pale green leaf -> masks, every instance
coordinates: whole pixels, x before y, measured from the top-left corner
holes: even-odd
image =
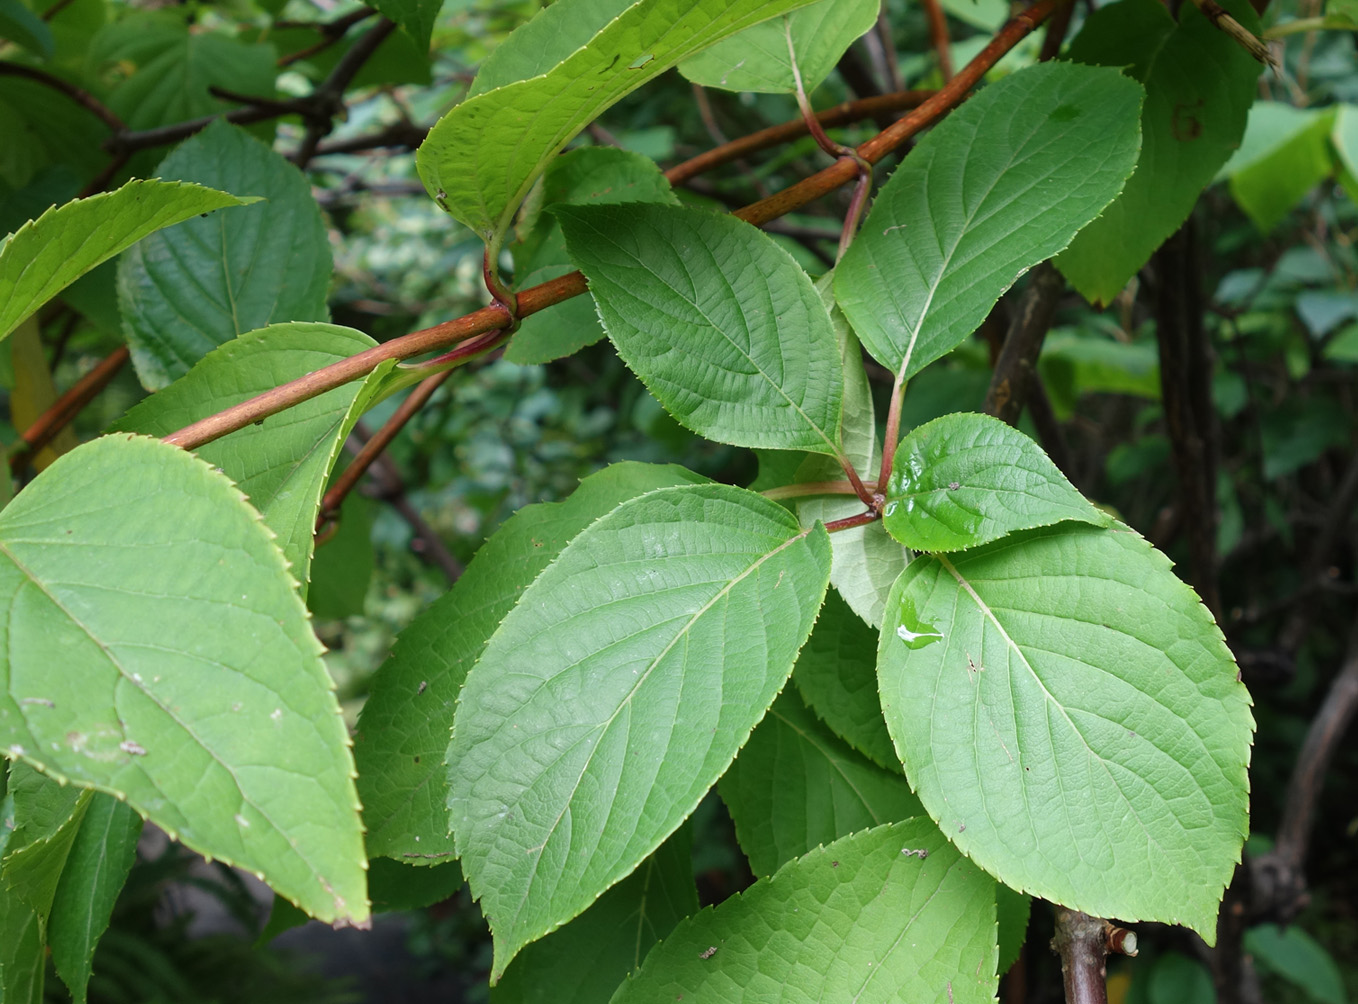
[[[685,921],[647,959],[640,974],[628,980],[612,998],[612,1004],[650,1004],[681,999],[688,1004],[806,1004],[842,1000],[865,1004],[993,1004],[997,987],[994,882],[959,855],[927,818],[919,818],[854,834],[788,863],[774,876]]]
[[[1178,24],[1156,0],[1122,0],[1094,12],[1073,42],[1068,56],[1076,62],[1114,67],[1130,66],[1129,74],[1146,86],[1147,98],[1141,110],[1142,149],[1136,168],[1120,196],[1074,238],[1055,263],[1069,281],[1092,303],[1108,305],[1164,241],[1182,225],[1202,191],[1241,141],[1261,66],[1240,44],[1215,27],[1192,4],[1182,7]],[[1228,3],[1231,13],[1246,26],[1257,30],[1258,19],[1247,3]]]
[[[199,447],[196,454],[232,479],[273,530],[296,579],[305,585],[309,580],[316,517],[327,479],[345,438],[365,409],[370,407],[393,363],[387,362],[364,380],[351,382]],[[279,324],[245,333],[210,352],[179,380],[136,405],[113,428],[161,437],[277,386],[373,347],[376,343],[359,331],[331,324],[298,322]]]
[[[1082,497],[1039,446],[1027,436],[998,419],[980,414],[955,412],[912,430],[899,443],[887,489],[883,523],[890,535],[915,551],[947,552],[977,546],[1015,532],[1073,519],[1106,527],[1111,519]]]
[[[157,390],[180,377],[213,348],[241,334],[276,322],[328,320],[327,295],[332,262],[325,227],[306,178],[288,161],[235,126],[219,120],[179,146],[160,164],[161,175],[195,181],[245,195],[263,196],[268,202],[232,213],[186,221],[139,244],[118,262],[119,297],[134,364],[144,385]]]
[[[1059,251],[1118,194],[1137,160],[1142,87],[1114,70],[1048,62],[1020,71],[981,91],[926,136],[882,189],[859,235],[836,270],[835,290],[838,301],[869,352],[903,381],[955,347],[978,326],[1000,295],[1027,269]]]
[[[802,83],[808,94],[823,82],[852,43],[874,27],[880,10],[879,0],[822,0],[788,14],[763,22],[717,44],[679,65],[680,74],[697,84],[729,90],[769,93],[795,93],[796,87],[789,44],[790,37]]]
[[[1107,529],[1064,523],[1021,533],[959,555],[917,557],[893,589],[879,647],[879,674],[885,718],[915,790],[945,833],[970,858],[1011,887],[1098,916],[1187,924],[1212,941],[1219,902],[1235,867],[1246,827],[1249,747],[1253,725],[1248,697],[1219,630],[1192,590],[1172,574],[1168,560],[1125,526]]]
[[[792,257],[756,228],[736,219],[693,209],[654,205],[623,206],[562,207],[557,210],[572,257],[586,275],[605,328],[621,356],[679,423],[710,439],[742,446],[802,450],[838,455],[843,375],[830,317],[812,283]]]
[[[862,758],[819,722],[794,692],[779,696],[721,781],[718,789],[733,818],[738,841],[756,876],[769,876],[786,862],[814,848],[869,827],[924,814],[923,809],[900,772],[890,773]]]
[[[543,75],[585,46],[611,22],[635,4],[636,0],[556,0],[510,34],[481,64],[468,92],[468,98],[524,80]]]
[[[666,937],[683,918],[699,910],[694,882],[689,827],[681,827],[628,877],[603,894],[588,910],[552,935],[525,947],[490,994],[491,1004],[598,1004],[608,999],[629,973],[637,970],[652,947]]]
[[[56,892],[47,933],[55,970],[69,989],[76,1004],[84,1004],[93,955],[100,937],[108,926],[115,902],[130,872],[142,826],[142,820],[130,806],[102,792],[95,792],[72,846]]]
[[[835,590],[829,593],[811,636],[799,656],[793,675],[793,681],[805,702],[834,733],[880,767],[899,773],[901,767],[883,718],[877,684],[876,665],[877,633],[859,618]],[[832,535],[832,546],[837,545],[842,532]]]
[[[809,0],[639,0],[610,21],[588,43],[549,70],[469,98],[438,121],[417,153],[417,166],[427,191],[442,207],[496,247],[509,228],[514,213],[545,166],[584,126],[625,95],[722,38],[771,17],[806,4]],[[552,48],[549,60],[560,55]]]
[[[364,857],[347,735],[303,607],[271,536],[229,481],[192,455],[158,441],[119,434],[93,441],[58,459],[0,514],[0,594],[9,611],[0,640],[0,746],[56,777],[115,793],[193,849],[263,874],[273,887],[322,919],[362,922],[368,914],[362,866]]]
[[[561,203],[579,205],[648,202],[679,204],[669,184],[653,160],[613,147],[587,147],[565,153],[552,162],[543,177],[543,183],[525,207],[525,215],[535,219],[528,237],[514,249],[516,284],[521,288],[552,280],[575,270],[559,226],[551,216],[541,216],[541,209]],[[604,336],[593,302],[588,297],[574,297],[548,310],[524,318],[505,351],[505,358],[519,364],[544,363],[569,355]]]
[[[433,864],[455,857],[447,813],[447,770],[444,764],[456,701],[467,673],[487,641],[524,590],[581,530],[626,500],[659,488],[704,482],[701,477],[676,466],[621,463],[589,476],[566,502],[529,505],[518,511],[483,545],[454,586],[401,633],[392,654],[374,676],[355,736],[355,758],[359,768],[358,788],[364,808],[368,852],[419,864]]]
[[[1333,173],[1336,164],[1329,142],[1337,119],[1338,108],[1300,109],[1285,104],[1260,101],[1250,110],[1248,126],[1239,151],[1226,165],[1222,173],[1228,177],[1230,194],[1261,231],[1269,232],[1317,185]]]
[[[219,208],[249,204],[257,199],[241,198],[194,184],[154,181],[131,181],[117,190],[54,207],[7,238],[0,250],[0,338],[9,335],[18,324],[76,279],[157,230]]]
[[[726,768],[783,685],[822,601],[829,573],[829,541],[823,526],[803,531],[789,512],[757,494],[719,484],[661,489],[625,503],[580,533],[523,594],[469,674],[460,699],[449,752],[451,821],[465,873],[491,924],[495,940],[494,980],[522,946],[579,914],[605,890],[628,874],[683,821]]]

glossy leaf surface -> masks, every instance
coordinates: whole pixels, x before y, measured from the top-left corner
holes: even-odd
[[[885,528],[901,543],[917,551],[946,552],[982,545],[1012,532],[1072,519],[1105,527],[1111,519],[1084,499],[1033,440],[996,418],[975,413],[953,413],[911,430],[898,446],[886,494],[887,503],[882,515]]]
[[[613,103],[682,60],[726,36],[781,13],[806,4],[807,0],[639,0],[608,22],[591,40],[551,69],[469,98],[438,121],[419,149],[416,162],[427,192],[450,214],[495,245],[508,229],[514,213],[541,171],[574,135]]]
[[[495,933],[495,978],[520,948],[580,913],[608,887],[627,875],[686,818],[731,761],[788,677],[824,595],[829,571],[829,539],[823,527],[803,531],[784,508],[751,492],[717,484],[661,489],[625,503],[581,533],[523,594],[469,675],[459,702],[449,755],[451,821],[463,867]]]
[[[1129,74],[1144,85],[1148,95],[1141,111],[1142,148],[1136,168],[1122,193],[1075,238],[1055,262],[1064,275],[1092,303],[1108,305],[1157,248],[1183,223],[1201,192],[1240,143],[1261,66],[1242,46],[1211,24],[1194,6],[1182,8],[1178,24],[1155,0],[1122,0],[1100,9],[1088,19],[1071,46],[1069,57],[1079,63],[1130,68]],[[1245,25],[1257,29],[1257,19],[1246,4],[1232,4],[1231,13]]]
[[[885,718],[915,790],[947,836],[973,860],[1013,888],[1096,915],[1187,924],[1210,940],[1214,937],[1218,903],[1237,862],[1246,826],[1249,748],[1253,724],[1247,695],[1219,630],[1194,593],[1172,574],[1168,560],[1130,530],[1065,523],[1021,534],[954,556],[921,556],[911,564],[892,591],[879,649],[879,674]]]
[[[521,594],[581,530],[626,500],[660,488],[705,481],[678,466],[621,463],[586,478],[567,501],[526,506],[513,516],[485,543],[454,586],[401,633],[393,653],[376,673],[360,717],[355,746],[369,855],[394,857],[415,864],[435,864],[455,857],[447,810],[448,785],[445,761],[456,702],[467,673]]]
[[[790,255],[754,227],[733,218],[690,209],[652,205],[564,207],[557,210],[572,257],[585,273],[605,327],[623,359],[679,422],[706,437],[735,445],[838,454],[843,376],[830,316],[807,275]]]
[[[881,5],[874,0],[822,0],[782,16],[763,22],[717,44],[679,65],[680,73],[696,84],[736,91],[775,93],[795,93],[796,84],[789,47],[790,36],[803,86],[808,94],[822,83],[851,44],[875,25]]]
[[[866,1004],[896,1004],[905,1001],[939,1004],[991,1004],[997,988],[994,881],[959,855],[927,818],[918,818],[853,834],[786,864],[776,875],[681,923],[670,937],[648,956],[642,971],[617,990],[611,1004],[638,1004],[681,999],[702,1004],[757,1004],[768,1000],[797,1004],[844,999]]]
[[[331,270],[330,249],[320,211],[302,174],[281,156],[237,128],[219,120],[179,146],[158,168],[162,174],[269,200],[264,204],[180,224],[139,244],[118,262],[119,297],[134,363],[145,386],[158,390],[179,377],[211,349],[241,334],[276,322],[328,320],[326,297]]]
[[[985,88],[929,133],[882,188],[860,234],[836,269],[835,294],[867,351],[903,380],[954,348],[979,325],[997,299],[1024,271],[1060,250],[1118,194],[1136,162],[1139,145],[1138,113],[1143,93],[1139,85],[1110,69],[1048,63],[1027,68]]]
[[[117,190],[57,206],[20,228],[0,246],[0,338],[9,335],[27,316],[81,276],[157,230],[220,208],[244,205],[258,200],[234,196],[194,184],[154,181],[132,181]]]
[[[923,815],[923,809],[900,772],[888,772],[860,757],[822,724],[794,692],[780,695],[720,782],[719,791],[734,821],[737,837],[755,876],[769,876],[786,862],[817,847],[869,827]]]
[[[188,846],[263,874],[274,888],[322,919],[362,922],[367,916],[362,847],[347,736],[304,609],[269,532],[227,479],[183,450],[148,439],[118,435],[90,442],[56,461],[0,514],[0,593],[10,612],[4,628],[0,740],[9,751],[57,777],[118,794]]]

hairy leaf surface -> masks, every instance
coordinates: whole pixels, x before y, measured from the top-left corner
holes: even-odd
[[[721,781],[718,789],[731,814],[739,842],[756,876],[769,876],[786,862],[814,848],[869,827],[924,814],[923,809],[900,772],[888,772],[862,758],[819,722],[794,692],[779,696]]]
[[[272,529],[295,577],[304,587],[308,584],[317,513],[325,485],[346,436],[377,394],[384,378],[395,364],[388,361],[363,380],[351,382],[197,448],[196,455],[220,469],[237,484]],[[245,333],[210,352],[187,374],[131,409],[113,428],[161,437],[291,380],[373,347],[376,343],[360,331],[332,324],[299,322],[279,324]]]
[[[621,356],[680,423],[710,439],[745,446],[839,454],[843,375],[830,316],[809,278],[792,257],[756,228],[734,218],[692,209],[654,205],[562,207],[557,210],[572,257],[585,273],[605,327]]]
[[[269,532],[227,479],[178,447],[122,434],[93,441],[60,458],[0,513],[0,594],[9,611],[0,640],[0,745],[55,777],[114,792],[192,848],[263,874],[274,888],[320,919],[362,922],[368,913],[362,864],[364,860],[346,731],[303,606]]]
[[[1142,148],[1136,168],[1122,193],[1077,236],[1055,262],[1065,276],[1092,303],[1108,305],[1165,239],[1184,222],[1198,197],[1241,140],[1261,66],[1241,45],[1217,29],[1192,5],[1182,8],[1178,24],[1155,0],[1120,0],[1093,13],[1072,43],[1069,55],[1075,62],[1130,68],[1129,74],[1146,86],[1147,98],[1141,112]],[[1257,28],[1257,18],[1246,3],[1229,4],[1232,14],[1248,27]]]
[[[10,334],[26,317],[81,276],[157,230],[220,208],[246,205],[258,199],[242,198],[191,183],[133,180],[117,190],[51,208],[36,220],[30,221],[0,244],[0,339]]]
[[[914,429],[899,443],[886,493],[883,523],[892,536],[915,551],[947,552],[984,544],[1012,532],[1073,520],[1105,526],[1112,520],[1085,500],[1035,441],[998,419],[978,413],[952,413]]]
[[[580,913],[601,893],[629,873],[684,820],[727,767],[786,680],[823,598],[829,572],[829,542],[823,526],[803,531],[785,509],[755,493],[718,484],[661,489],[625,503],[581,533],[523,594],[469,675],[459,703],[449,752],[451,820],[464,870],[491,923],[495,939],[495,979],[521,947]]]
[[[879,648],[879,673],[885,717],[914,788],[942,829],[964,853],[1007,885],[1094,915],[1187,924],[1212,941],[1221,893],[1234,871],[1246,827],[1248,759],[1252,724],[1248,697],[1220,632],[1192,590],[1172,574],[1168,560],[1128,528],[1100,529],[1075,522],[1021,533],[959,555],[917,557],[893,589]]]
[[[470,97],[438,121],[417,153],[417,166],[427,191],[450,214],[497,247],[533,182],[556,154],[588,123],[625,95],[723,37],[804,4],[809,0],[638,0],[611,20],[585,45],[546,72]]]
[[[1120,191],[1136,162],[1139,145],[1138,112],[1144,91],[1114,70],[1047,62],[1027,68],[985,88],[930,132],[882,188],[859,236],[836,269],[835,296],[869,352],[903,381],[951,350],[976,328],[1001,294],[1026,270],[1064,248]]]
[[[157,390],[180,377],[211,349],[241,334],[276,322],[328,320],[327,296],[332,260],[324,224],[305,177],[288,161],[240,129],[219,120],[176,148],[160,165],[159,173],[266,199],[267,203],[227,214],[186,221],[139,244],[119,261],[118,292],[133,359],[142,382]]]
[[[874,26],[881,6],[876,0],[822,0],[782,16],[765,21],[717,44],[679,65],[680,74],[697,84],[734,91],[773,93],[794,93],[796,88],[789,45],[790,37],[802,83],[808,94],[822,83],[851,44]]]
[[[904,1001],[934,1004],[992,1004],[996,993],[995,882],[956,852],[927,818],[918,818],[867,830],[814,850],[714,908],[687,919],[648,957],[642,971],[618,989],[611,1004],[639,1004],[682,999],[700,1004],[752,1004],[772,1000],[800,1004],[847,999],[862,1004],[897,1004]]]
[[[628,462],[614,465],[586,478],[566,502],[528,505],[515,514],[483,545],[454,586],[402,632],[391,655],[374,676],[354,741],[369,856],[383,855],[416,864],[436,864],[456,856],[449,830],[446,756],[455,705],[467,673],[522,593],[582,529],[626,500],[660,488],[706,482],[701,477],[675,465],[648,465]]]

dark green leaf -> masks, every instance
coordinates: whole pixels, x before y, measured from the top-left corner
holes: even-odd
[[[1139,85],[1113,70],[1049,62],[1022,70],[988,87],[948,117],[921,142],[882,189],[860,235],[837,267],[834,292],[868,352],[903,381],[952,349],[978,326],[998,298],[1024,271],[1065,247],[1121,190],[1136,161],[1139,145],[1138,116],[1143,92]]]
[[[324,224],[305,177],[291,164],[240,129],[219,120],[179,146],[160,166],[162,176],[196,181],[219,189],[267,198],[265,204],[179,224],[140,243],[119,260],[119,295],[133,359],[144,385],[157,390],[180,377],[213,348],[241,334],[276,322],[328,320],[326,297],[332,262]]]
[[[1220,632],[1193,591],[1172,574],[1168,560],[1125,526],[1108,529],[1063,522],[956,555],[922,556],[913,561],[892,591],[879,648],[879,675],[885,717],[915,791],[946,834],[969,857],[1011,887],[1099,916],[1184,923],[1213,940],[1219,900],[1238,860],[1246,824],[1248,752],[1253,725],[1248,698]]]
[[[605,890],[628,874],[686,818],[728,765],[785,682],[822,601],[829,574],[829,540],[823,527],[803,531],[789,512],[757,494],[719,484],[661,489],[625,503],[581,532],[521,596],[468,677],[460,699],[449,752],[451,820],[464,870],[491,923],[495,939],[494,980],[522,946],[579,914]]]
[[[706,1004],[760,1004],[767,1001],[851,1000],[861,1004],[932,1002],[939,1004],[993,1004],[997,987],[994,882],[959,855],[928,819],[919,818],[854,834],[788,863],[774,876],[685,921],[647,959],[642,971],[618,989],[611,1004],[650,1004],[681,999]]]
[[[839,454],[842,387],[840,357],[828,312],[807,276],[791,257],[764,234],[742,221],[697,210],[657,205],[632,205],[624,207],[562,207],[557,210],[573,258],[587,277],[606,329],[622,357],[679,422],[703,436],[735,445]]]
[[[1240,142],[1262,65],[1238,43],[1216,27],[1191,4],[1182,8],[1178,25],[1156,0],[1122,0],[1094,12],[1070,47],[1070,58],[1076,62],[1114,67],[1130,66],[1129,74],[1146,86],[1147,99],[1141,111],[1142,149],[1137,165],[1122,194],[1076,237],[1055,262],[1067,279],[1091,302],[1109,304],[1161,243],[1183,224],[1198,197]],[[1257,29],[1258,19],[1246,3],[1228,3],[1231,13],[1250,29]]]
[[[639,969],[647,953],[673,930],[676,924],[699,908],[693,879],[689,827],[683,825],[629,876],[603,894],[587,911],[553,934],[524,948],[491,992],[491,1004],[596,1004],[607,1000],[630,972]]]
[[[401,26],[411,37],[422,52],[428,51],[433,29],[440,11],[443,6],[443,0],[373,0],[371,5],[392,21]]]
[[[54,51],[54,43],[51,30],[47,23],[38,17],[20,0],[0,0],[0,38],[12,41],[44,59],[50,59]]]
[[[923,809],[900,772],[891,773],[864,760],[819,722],[795,693],[785,693],[775,702],[720,782],[719,790],[735,824],[738,839],[756,876],[769,876],[788,861],[812,849],[862,829],[923,814]]]
[[[622,463],[586,478],[566,502],[526,506],[508,520],[482,547],[452,589],[402,632],[393,652],[374,677],[354,742],[369,854],[387,856],[418,864],[450,859],[455,855],[448,824],[446,755],[454,708],[466,674],[503,618],[511,610],[523,591],[580,531],[624,501],[658,488],[703,482],[699,476],[675,466]]]

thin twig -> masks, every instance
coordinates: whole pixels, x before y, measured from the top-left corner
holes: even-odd
[[[939,0],[923,0],[923,5],[929,25],[931,44],[934,49],[943,81],[946,83],[954,76],[951,55],[951,43],[945,14]]]
[[[108,385],[129,359],[129,351],[125,344],[116,349],[58,398],[21,436],[21,445],[17,443],[9,458],[11,472],[18,472],[63,429],[67,426],[94,397]]]
[[[1036,363],[1046,336],[1051,327],[1060,297],[1065,288],[1065,279],[1048,260],[1033,269],[1029,283],[1012,318],[997,360],[984,405],[985,412],[1015,426],[1029,398],[1030,389],[1037,380]]]
[[[335,516],[346,498],[368,470],[378,456],[382,454],[409,421],[427,402],[432,395],[453,373],[451,368],[423,380],[406,398],[382,427],[364,445],[355,458],[335,480],[323,497],[318,516],[318,523],[323,523]]]
[[[1276,69],[1277,65],[1267,45],[1241,24],[1214,0],[1194,0],[1195,4],[1214,26],[1234,40],[1258,61]]]
[[[333,21],[307,26],[314,27],[321,32],[322,38],[317,42],[293,53],[282,56],[277,60],[277,66],[283,68],[314,55],[336,44],[343,39],[349,28],[375,15],[376,11],[369,8],[360,8]]]
[[[496,328],[502,328],[513,321],[502,308],[484,307],[462,317],[400,337],[292,381],[172,433],[165,440],[189,450],[362,376],[387,359],[406,359],[448,347]],[[972,86],[1001,58],[1066,0],[1042,0],[1031,9],[1015,16],[954,80],[892,126],[857,149],[870,162],[876,162],[962,101]],[[764,199],[734,215],[758,226],[811,202],[856,177],[857,165],[846,158],[769,199]],[[517,292],[517,317],[524,318],[587,290],[585,279],[578,271]]]
[[[4,61],[0,63],[0,75],[20,77],[31,80],[64,95],[79,104],[97,117],[115,133],[126,130],[127,126],[117,114],[88,92],[64,80],[38,68]]]
[[[298,149],[290,159],[300,167],[305,168],[315,154],[320,141],[333,129],[335,117],[344,113],[344,94],[349,85],[375,51],[397,27],[394,21],[384,17],[362,35],[342,56],[329,75],[310,96],[313,107],[307,117],[306,130]]]

